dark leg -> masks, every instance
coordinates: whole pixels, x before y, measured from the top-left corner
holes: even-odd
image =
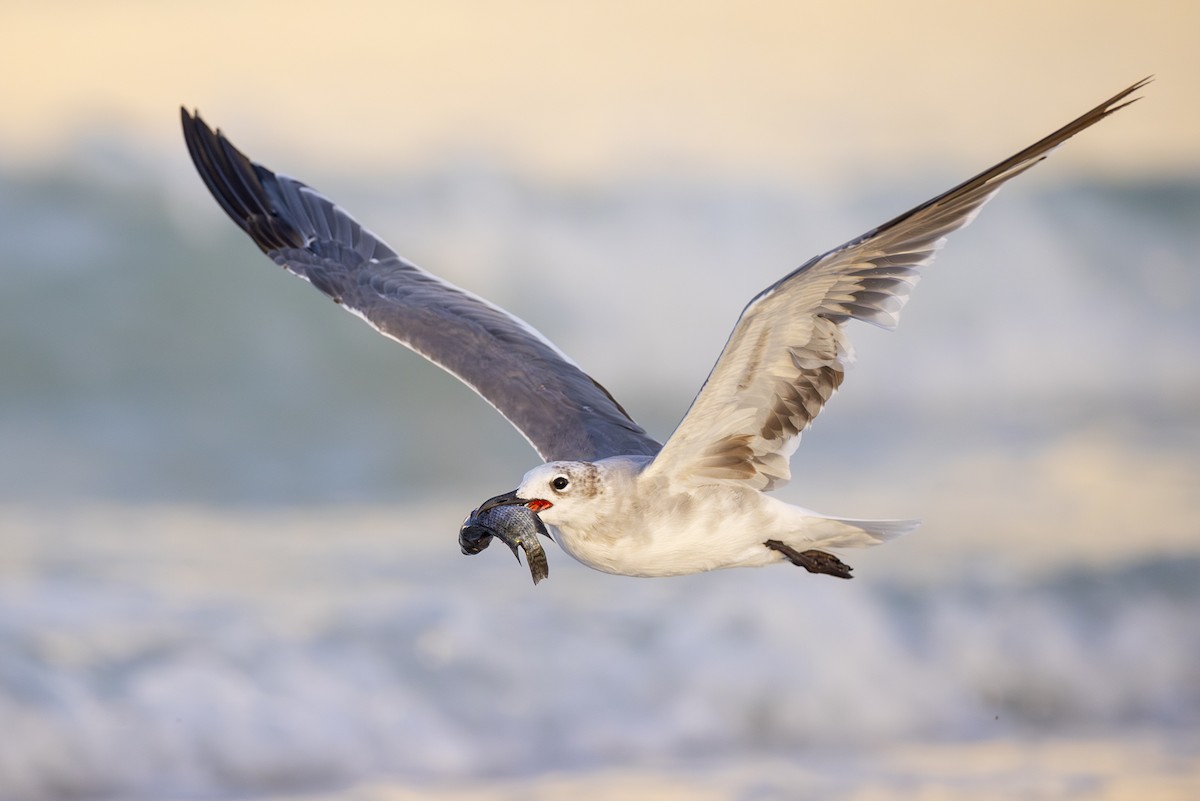
[[[778,540],[766,540],[763,545],[782,554],[795,565],[805,568],[808,572],[826,574],[845,579],[850,579],[852,568],[833,555],[819,550],[808,550],[800,552]]]

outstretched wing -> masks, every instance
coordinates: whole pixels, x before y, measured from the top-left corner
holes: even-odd
[[[252,162],[217,131],[183,109],[181,115],[185,140],[194,164],[218,203],[273,261],[301,277],[385,335],[404,344],[461,379],[504,415],[547,461],[563,459],[593,460],[614,455],[653,455],[661,447],[636,424],[610,394],[528,324],[480,298],[426,272],[403,259],[340,208],[308,186]]]
[[[842,246],[814,258],[756,296],[744,310],[714,368],[680,425],[647,470],[661,471],[686,482],[736,481],[766,491],[790,479],[789,460],[802,434],[843,381],[845,365],[854,358],[843,328],[848,319],[862,320],[888,329],[893,328],[913,286],[948,234],[966,225],[1003,184],[1041,161],[1053,148],[1133,101],[1125,98],[1146,84],[1148,78],[1123,91],[1033,145],[954,188]]]

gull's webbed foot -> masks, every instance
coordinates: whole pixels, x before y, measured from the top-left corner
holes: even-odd
[[[793,564],[804,568],[811,573],[817,573],[826,574],[845,579],[850,579],[852,568],[833,555],[819,550],[798,551],[779,540],[768,540],[763,543],[766,547],[781,553]]]

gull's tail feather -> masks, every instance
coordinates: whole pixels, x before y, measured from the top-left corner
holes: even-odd
[[[763,542],[766,548],[777,552],[794,565],[805,568],[811,573],[819,573],[845,579],[852,578],[852,568],[826,549],[860,548],[881,544],[913,531],[921,522],[917,520],[869,520],[837,518],[809,512],[805,514],[803,527],[785,541],[770,539]]]
[[[810,513],[806,520],[802,535],[808,547],[816,546],[824,548],[859,548],[877,545],[890,541],[913,531],[920,525],[920,521],[912,519],[897,519],[871,520],[840,518]]]

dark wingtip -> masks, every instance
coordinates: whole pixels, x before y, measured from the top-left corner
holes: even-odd
[[[1155,75],[1149,75],[1133,84],[1129,87],[1116,95],[1096,110],[1105,109],[1100,117],[1105,117],[1142,99],[1142,96],[1132,97],[1128,97],[1132,94],[1143,88],[1155,80]]]
[[[1150,75],[1138,81],[1026,148],[943,193],[875,228],[842,246],[840,250],[859,244],[887,230],[903,223],[916,215],[963,193],[977,190],[998,179],[1001,183],[1045,159],[1052,150],[1084,130],[1137,101],[1141,97],[1127,98],[1154,80],[1154,76]],[[788,276],[784,280],[818,262],[823,256],[812,260]]]
[[[181,125],[187,149],[197,171],[214,198],[231,219],[266,253],[286,247],[304,247],[305,239],[299,230],[280,214],[263,186],[263,181],[275,181],[274,173],[249,159],[229,141],[219,129],[212,129],[203,120],[198,111],[193,113],[181,105]]]

